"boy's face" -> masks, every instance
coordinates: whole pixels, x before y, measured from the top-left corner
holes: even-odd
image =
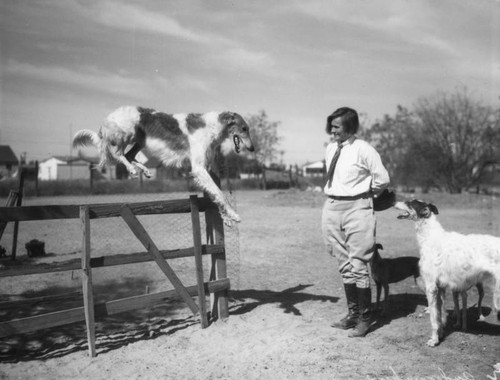
[[[334,141],[340,143],[346,140],[353,135],[347,132],[346,132],[344,127],[342,121],[341,117],[333,119],[332,120],[330,124],[330,137],[331,141]]]

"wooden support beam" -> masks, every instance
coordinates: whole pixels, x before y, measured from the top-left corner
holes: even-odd
[[[180,297],[184,300],[195,316],[199,311],[198,307],[184,287],[182,283],[173,270],[165,260],[143,226],[127,205],[122,205],[120,213],[122,217],[134,234],[153,257],[156,262],[178,292]]]
[[[224,224],[218,208],[212,203],[207,208],[205,212],[207,231],[207,244],[210,243],[225,246]],[[227,290],[213,294],[210,294],[211,304],[211,314],[214,319],[218,318],[225,319],[229,317],[229,312]],[[225,248],[224,251],[211,257],[212,263],[211,267],[210,280],[227,277],[226,259]],[[220,183],[219,171],[216,164],[210,174],[215,183],[220,187]],[[206,199],[208,194],[204,193]]]
[[[198,285],[198,302],[200,313],[200,320],[202,328],[208,327],[208,322],[206,306],[206,300],[204,288],[204,279],[202,255],[201,229],[198,202],[198,197],[195,195],[190,196],[193,239],[194,252],[197,283]]]
[[[82,285],[84,309],[86,323],[89,354],[92,358],[96,356],[95,339],[95,327],[94,304],[92,281],[92,272],[90,263],[91,255],[90,223],[89,212],[89,206],[80,206],[80,218],[82,225]]]

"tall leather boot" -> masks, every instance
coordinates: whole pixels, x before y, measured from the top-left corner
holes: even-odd
[[[348,309],[348,314],[343,318],[339,321],[332,324],[331,326],[335,328],[344,329],[344,330],[354,328],[358,323],[359,316],[358,297],[356,284],[344,284],[344,288],[346,296]]]
[[[348,334],[349,337],[363,337],[367,334],[370,327],[371,321],[371,288],[369,287],[367,288],[357,288],[357,292],[359,307],[359,321],[353,331]]]

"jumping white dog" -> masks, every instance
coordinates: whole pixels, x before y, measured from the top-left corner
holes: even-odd
[[[419,264],[420,273],[424,280],[430,314],[431,330],[431,337],[426,344],[436,347],[443,336],[443,329],[446,322],[445,295],[446,288],[450,288],[452,292],[462,293],[478,283],[484,283],[484,279],[492,279],[494,286],[494,305],[496,310],[500,310],[500,238],[488,235],[473,234],[467,235],[445,231],[437,219],[438,210],[436,206],[417,200],[413,200],[405,202],[397,202],[394,207],[405,212],[397,217],[401,219],[415,220],[416,234],[421,256]]]
[[[253,151],[254,147],[249,134],[249,128],[246,122],[239,114],[231,112],[219,112],[179,114],[172,115],[145,108],[133,106],[123,106],[110,113],[101,126],[98,133],[90,130],[79,130],[73,138],[73,147],[89,145],[97,146],[100,153],[100,161],[98,168],[108,164],[120,162],[124,164],[132,176],[137,176],[137,170],[142,171],[149,178],[150,174],[145,166],[135,160],[137,153],[142,150],[148,157],[156,157],[165,166],[175,166],[180,167],[184,161],[191,161],[191,172],[197,185],[207,192],[220,209],[223,219],[228,224],[241,221],[239,215],[235,212],[218,187],[213,181],[207,169],[212,164],[217,147],[228,138],[232,138],[235,151],[239,154],[241,141],[248,151]],[[128,146],[132,147],[125,153]]]

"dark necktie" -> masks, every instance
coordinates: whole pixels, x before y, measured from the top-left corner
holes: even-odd
[[[328,187],[331,187],[334,172],[338,159],[340,155],[341,149],[343,148],[343,144],[339,144],[337,149],[330,164],[330,166],[327,174],[328,182],[327,181]]]

